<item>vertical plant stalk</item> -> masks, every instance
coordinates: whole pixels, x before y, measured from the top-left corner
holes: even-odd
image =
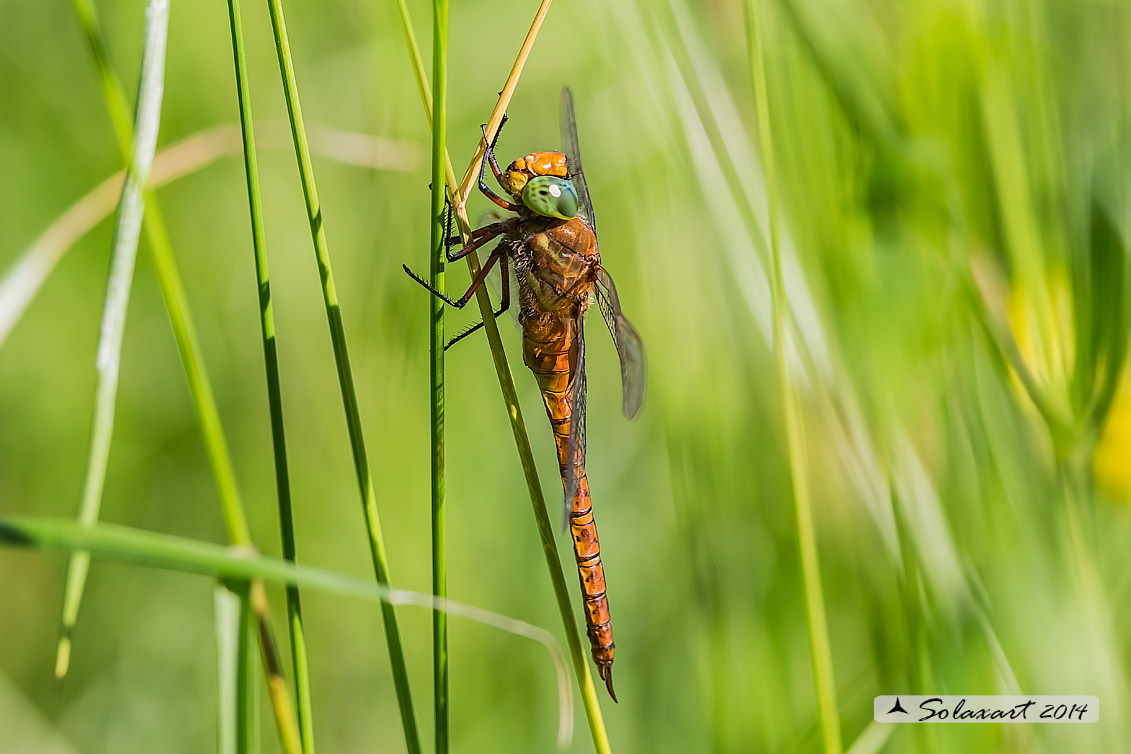
[[[445,422],[444,302],[437,297],[427,296],[430,330],[430,419],[432,566],[433,593],[439,598],[446,598],[446,507],[444,483],[445,467]],[[447,55],[448,0],[433,0],[433,81],[432,98],[435,109],[433,120],[431,162],[431,205],[430,280],[434,289],[443,291],[447,229],[444,222],[445,184]],[[433,668],[435,751],[439,754],[447,754],[450,748],[449,705],[448,621],[446,613],[436,610],[433,614]]]
[[[258,703],[254,645],[255,641],[256,619],[252,611],[251,602],[246,583],[239,590],[240,597],[239,628],[236,665],[237,669],[236,692],[236,749],[239,754],[256,754],[260,751],[258,721]]]
[[[808,478],[804,430],[799,396],[790,377],[784,329],[787,305],[782,268],[778,221],[777,184],[765,69],[763,41],[761,35],[763,18],[756,15],[756,0],[745,0],[749,52],[752,71],[759,141],[766,181],[772,261],[772,292],[774,348],[784,413],[793,497],[798,528],[798,540],[819,715],[826,754],[840,754],[843,750],[835,691],[832,659],[820,576],[819,563]]]
[[[262,580],[252,580],[248,586],[249,605],[257,620],[259,643],[269,696],[281,748],[287,754],[300,754],[300,744],[282,666],[269,617],[270,610],[265,588]],[[250,545],[246,548],[255,551]]]
[[[554,527],[550,522],[512,375],[506,358],[486,287],[481,287],[475,294],[526,482],[553,589],[558,606],[579,689],[596,752],[610,752],[611,748],[589,666],[585,647],[582,643],[556,544]],[[487,138],[494,138],[552,0],[542,1],[486,127]],[[466,244],[471,230],[464,207],[486,147],[486,141],[481,141],[463,181],[463,186],[457,184],[450,160],[445,157],[449,199],[455,208],[460,232]],[[411,60],[429,125],[434,124],[433,108],[426,76],[413,28],[404,0],[396,0]],[[474,251],[466,258],[470,275],[473,279],[481,271],[477,255]]]
[[[229,0],[228,4],[233,50],[254,256],[256,272],[264,355],[283,555],[287,561],[296,562],[296,552],[279,372],[276,335],[273,314],[253,123],[239,0]],[[299,739],[303,754],[314,754],[313,720],[308,659],[305,642],[300,594],[296,585],[287,585],[286,593],[292,664],[296,691]]]
[[[374,487],[365,447],[361,420],[349,358],[341,312],[334,283],[320,204],[318,199],[306,132],[303,121],[281,0],[267,0],[269,9],[286,103],[328,320],[342,398],[346,415],[354,463],[377,583],[388,585],[389,572],[375,497]],[[420,754],[421,747],[414,714],[406,665],[395,608],[389,604],[382,604],[382,613],[391,665],[407,748],[411,754]]]
[[[242,630],[241,614],[243,602],[240,597],[218,581],[214,588],[214,619],[216,639],[218,680],[217,737],[217,754],[236,754],[239,727],[238,722],[239,702],[237,697],[239,681],[239,640]]]
[[[169,6],[167,0],[151,0],[146,9],[146,20],[134,124],[138,137],[127,152],[127,169],[118,205],[110,266],[96,358],[96,386],[86,473],[77,518],[82,525],[93,526],[98,519],[113,431],[123,335],[143,217],[143,190],[155,155],[163,94]],[[60,683],[69,666],[70,636],[75,623],[90,562],[90,553],[78,552],[70,558],[65,588],[62,633],[57,651],[55,675]]]
[[[215,401],[205,369],[183,286],[176,268],[166,227],[156,199],[141,181],[145,229],[157,279],[165,302],[197,413],[206,449],[218,488],[222,513],[229,539],[234,545],[251,547],[250,533],[240,499]],[[99,75],[104,97],[128,171],[136,165],[134,137],[122,88],[111,66],[93,0],[74,0],[75,7]],[[281,741],[285,752],[297,754],[294,722],[282,677],[272,670],[279,667],[265,591],[261,582],[252,582],[249,591],[258,621],[262,655]],[[64,591],[63,619],[55,672],[57,682],[61,682],[69,667],[70,638],[77,619],[89,564],[77,566],[72,559]],[[97,519],[97,504],[100,500],[101,486],[99,481],[99,495],[91,522]]]

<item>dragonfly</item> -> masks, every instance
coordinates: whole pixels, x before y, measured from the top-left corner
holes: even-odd
[[[523,358],[538,382],[553,433],[564,492],[562,526],[570,529],[584,604],[584,614],[593,660],[613,700],[617,701],[612,679],[614,645],[605,577],[586,473],[586,376],[585,317],[591,302],[595,300],[612,336],[620,361],[623,413],[630,419],[637,417],[644,400],[646,367],[643,340],[624,314],[613,278],[601,263],[596,234],[596,220],[582,166],[572,90],[567,87],[562,90],[560,105],[563,151],[533,152],[515,160],[501,171],[494,151],[499,133],[487,144],[480,166],[478,188],[492,202],[512,215],[473,230],[467,243],[457,250],[459,236],[452,237],[450,207],[445,254],[448,261],[455,262],[494,240],[501,239],[464,295],[454,301],[404,266],[406,274],[454,308],[463,309],[497,264],[502,274],[500,308],[492,313],[496,318],[509,309],[511,302],[509,267],[514,266]],[[488,166],[506,196],[497,195],[485,181]],[[447,348],[483,326],[481,321],[449,342]]]

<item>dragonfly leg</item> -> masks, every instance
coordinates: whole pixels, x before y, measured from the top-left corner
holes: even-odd
[[[487,185],[484,179],[487,166],[489,161],[496,179],[502,184],[501,174],[494,153],[494,140],[485,149],[481,163],[478,180],[478,189],[495,204],[508,211],[517,212],[523,207],[512,203],[494,193]],[[485,144],[486,142],[485,125],[483,131]]]
[[[406,273],[417,282],[446,303],[461,310],[468,302],[485,280],[487,275],[497,261],[505,253],[503,249],[496,249],[489,258],[465,294],[459,300],[452,300],[410,270],[406,265],[401,265]]]
[[[445,195],[445,254],[451,246],[460,244],[463,241],[459,235],[453,235],[452,230],[453,218],[455,213],[454,208],[449,198]]]
[[[454,262],[470,254],[499,236],[506,230],[505,222],[496,222],[473,231],[470,236],[468,244],[458,251],[454,252],[445,251],[447,262]],[[459,236],[454,239],[458,242]]]
[[[493,313],[493,317],[497,318],[507,311],[510,305],[509,275],[508,266],[508,259],[504,253],[500,260],[502,279],[502,286],[500,308]],[[484,321],[480,321],[460,333],[454,337],[445,345],[444,350],[446,351],[458,342],[484,327]]]
[[[455,215],[455,209],[449,198],[445,197],[445,253],[448,254],[448,250],[452,247],[461,245],[463,241],[460,233],[453,233],[452,228]],[[449,253],[448,257],[449,261],[456,261],[459,257],[451,257]],[[475,240],[475,230],[471,235],[471,239]]]
[[[489,164],[496,179],[502,187],[503,186],[501,171],[498,165],[495,152],[495,148],[503,127],[506,123],[508,118],[504,111],[502,119],[494,137],[486,148],[485,153],[488,159]],[[487,144],[486,133],[486,125],[482,123],[481,128],[483,135],[484,143]]]

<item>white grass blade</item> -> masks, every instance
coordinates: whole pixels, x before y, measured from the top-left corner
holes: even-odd
[[[241,625],[241,601],[237,594],[218,584],[214,590],[214,613],[216,637],[218,679],[218,709],[217,754],[235,754],[237,747],[237,723],[236,704],[238,673],[238,648]]]
[[[122,341],[144,210],[143,189],[150,172],[155,154],[163,95],[169,6],[168,0],[150,0],[146,10],[146,23],[134,127],[137,134],[121,194],[115,229],[107,291],[96,358],[96,391],[89,452],[83,492],[77,517],[81,524],[89,526],[97,522],[112,437]],[[55,670],[57,681],[66,674],[69,662],[71,633],[76,621],[90,561],[89,554],[78,552],[71,557],[65,586],[61,636]]]

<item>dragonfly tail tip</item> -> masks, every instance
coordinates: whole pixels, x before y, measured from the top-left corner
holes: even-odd
[[[619,704],[619,701],[617,697],[613,686],[612,671],[611,665],[600,666],[601,675],[606,684],[606,686],[610,696],[614,702]]]

